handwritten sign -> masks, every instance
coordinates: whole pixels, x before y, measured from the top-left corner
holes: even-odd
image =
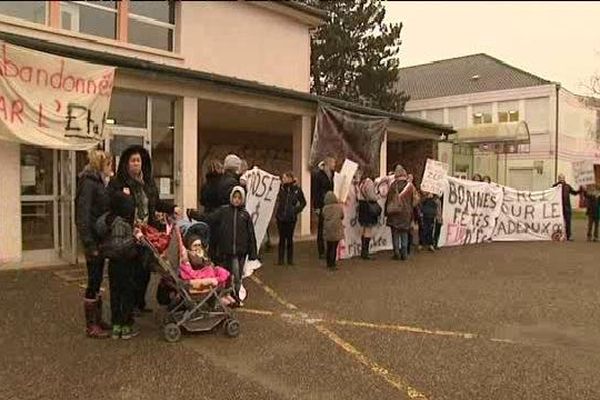
[[[582,161],[574,162],[572,165],[575,182],[577,186],[584,186],[592,184],[595,184],[594,166],[592,162],[587,160]]]
[[[506,241],[559,240],[562,236],[564,229],[561,188],[557,187],[543,191],[530,192],[526,191],[520,191],[503,186],[503,195],[501,211],[496,223],[493,237],[493,241]]]
[[[427,159],[425,168],[421,184],[421,190],[439,195],[443,193],[447,175],[448,168],[448,164],[438,161],[430,159]]]
[[[353,178],[358,168],[358,164],[350,160],[346,159],[343,164],[340,173],[334,173],[334,192],[336,196],[340,202],[345,202],[348,195]]]
[[[86,150],[96,145],[103,137],[104,127],[113,87],[115,68],[97,65],[27,49],[0,41],[0,139],[52,148],[70,150]]]
[[[443,218],[444,223],[441,233],[441,243],[445,246],[451,246],[481,243],[491,241],[495,226],[496,220],[500,214],[502,203],[502,188],[496,185],[479,182],[466,181],[448,177],[448,183],[444,191]]]

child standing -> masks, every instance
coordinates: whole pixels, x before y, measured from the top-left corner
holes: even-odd
[[[423,231],[421,236],[423,241],[423,245],[427,247],[430,251],[434,251],[434,235],[435,223],[438,212],[438,205],[432,193],[424,192],[424,196],[421,202],[422,224],[422,229]]]
[[[288,265],[293,265],[293,236],[297,220],[298,214],[302,212],[306,205],[306,201],[303,193],[301,189],[296,183],[295,177],[292,172],[287,172],[282,175],[282,186],[279,192],[277,202],[278,204],[276,212],[277,225],[279,233],[279,242],[278,265],[283,265],[285,260],[285,254],[287,249],[287,261]]]
[[[327,267],[333,270],[337,270],[336,262],[338,245],[340,240],[342,240],[344,236],[343,227],[343,209],[337,198],[333,192],[331,191],[326,193],[324,200],[324,206],[322,211],[323,217],[323,235],[326,242],[326,253]]]
[[[230,196],[230,205],[221,207],[211,214],[193,218],[208,223],[212,232],[217,232],[218,238],[216,253],[219,259],[227,269],[234,277],[234,297],[238,306],[243,305],[239,297],[243,268],[246,258],[251,261],[257,259],[257,246],[253,223],[250,215],[245,209],[245,192],[242,187],[237,186],[232,189]]]

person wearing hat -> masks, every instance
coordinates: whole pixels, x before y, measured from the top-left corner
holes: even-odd
[[[241,158],[234,154],[230,154],[225,157],[223,164],[224,173],[223,174],[218,185],[217,193],[218,199],[218,205],[222,206],[230,204],[230,196],[233,188],[240,185],[240,171],[242,166],[242,162]]]
[[[413,208],[419,201],[416,189],[410,180],[406,171],[399,163],[395,169],[395,180],[391,185],[386,199],[385,210],[387,218],[387,224],[391,229],[394,254],[394,259],[399,259],[406,260],[408,256],[409,234],[413,217]]]

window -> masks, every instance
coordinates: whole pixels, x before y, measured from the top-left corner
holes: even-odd
[[[45,24],[46,22],[46,1],[0,1],[0,14],[18,18],[31,22]]]
[[[174,118],[175,100],[167,97],[152,97],[152,157],[153,161],[154,177],[161,196],[170,195],[174,193],[173,189],[174,167]]]
[[[492,106],[491,104],[481,104],[477,105],[473,105],[473,112],[472,116],[473,120],[473,124],[483,124],[492,123],[492,114],[491,110]]]
[[[515,122],[519,121],[519,105],[518,101],[505,101],[503,102],[498,102],[498,122],[502,123],[511,122]]]
[[[61,27],[64,29],[112,39],[117,37],[117,1],[72,1],[70,2],[61,2]]]
[[[173,1],[130,1],[129,6],[128,35],[128,39],[130,43],[146,46],[169,51],[173,51],[173,40],[175,25],[175,5]]]
[[[128,127],[143,128],[147,128],[147,96],[141,93],[131,92],[115,89],[112,94],[111,99],[107,122],[111,124]]]

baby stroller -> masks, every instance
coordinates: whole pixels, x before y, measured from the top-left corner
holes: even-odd
[[[218,327],[222,326],[226,335],[230,337],[237,337],[240,332],[240,326],[231,309],[221,301],[221,296],[232,291],[231,286],[226,289],[215,287],[210,287],[200,291],[193,291],[190,285],[179,277],[179,269],[182,245],[182,233],[172,223],[168,223],[169,241],[166,249],[162,255],[145,236],[141,240],[142,244],[150,251],[157,264],[157,270],[161,276],[161,283],[158,290],[163,292],[163,296],[158,296],[160,305],[167,305],[167,313],[163,319],[163,333],[165,340],[172,343],[180,340],[182,330],[193,333],[211,331]],[[188,227],[185,233],[195,233],[208,243],[209,227],[203,223],[195,223]]]

